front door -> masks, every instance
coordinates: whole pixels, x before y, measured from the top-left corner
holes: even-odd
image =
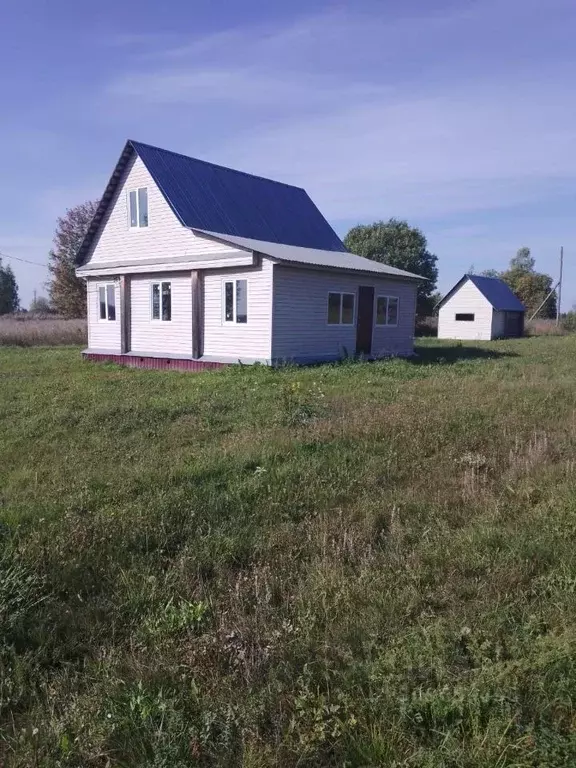
[[[373,316],[374,310],[374,287],[360,286],[358,292],[357,326],[356,341],[356,354],[368,356],[372,353]]]

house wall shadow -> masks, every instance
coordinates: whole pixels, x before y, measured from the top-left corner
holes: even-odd
[[[441,364],[448,365],[469,360],[492,360],[502,358],[509,358],[518,357],[518,353],[490,348],[454,344],[440,345],[415,345],[415,355],[408,360],[414,365]]]

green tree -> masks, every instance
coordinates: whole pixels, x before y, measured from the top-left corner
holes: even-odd
[[[344,244],[349,251],[382,263],[411,272],[426,278],[418,286],[417,314],[422,315],[431,314],[433,305],[431,297],[436,288],[438,275],[437,256],[428,251],[426,236],[417,228],[409,226],[407,222],[391,218],[388,222],[378,221],[370,225],[359,225],[352,228],[345,237]]]
[[[531,255],[530,247],[521,247],[510,261],[510,270],[519,270],[525,272],[534,272],[535,260]]]
[[[58,219],[53,244],[53,248],[50,252],[48,266],[51,276],[49,286],[50,302],[53,310],[66,318],[86,317],[86,287],[84,281],[76,276],[75,271],[77,254],[98,206],[98,201],[88,201],[68,210],[64,216]]]
[[[530,248],[524,247],[518,250],[516,254],[511,260],[508,269],[500,275],[501,279],[506,282],[526,307],[529,316],[536,311],[552,290],[553,284],[553,278],[547,274],[535,272],[535,260],[531,255]],[[555,317],[557,297],[554,290],[544,305],[539,311],[539,316],[545,318]]]
[[[19,308],[19,299],[18,288],[14,273],[10,265],[4,265],[0,258],[0,315],[16,312]]]
[[[498,270],[490,268],[485,270],[481,273],[482,276],[494,278],[498,278],[502,275],[501,274]]]

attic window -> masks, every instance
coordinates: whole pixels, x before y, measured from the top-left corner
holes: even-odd
[[[129,220],[130,228],[142,228],[148,226],[148,207],[147,188],[141,188],[134,190],[130,190],[128,195],[129,201]]]
[[[476,316],[472,313],[456,313],[455,316],[455,320],[458,321],[463,321],[474,322]]]

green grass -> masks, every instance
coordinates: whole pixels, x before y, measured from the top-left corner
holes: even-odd
[[[82,363],[77,349],[0,349],[0,765],[177,768],[185,766],[410,766],[428,768],[576,765],[576,336],[448,346],[430,340],[417,360],[277,370],[238,367],[199,374],[132,370]]]

